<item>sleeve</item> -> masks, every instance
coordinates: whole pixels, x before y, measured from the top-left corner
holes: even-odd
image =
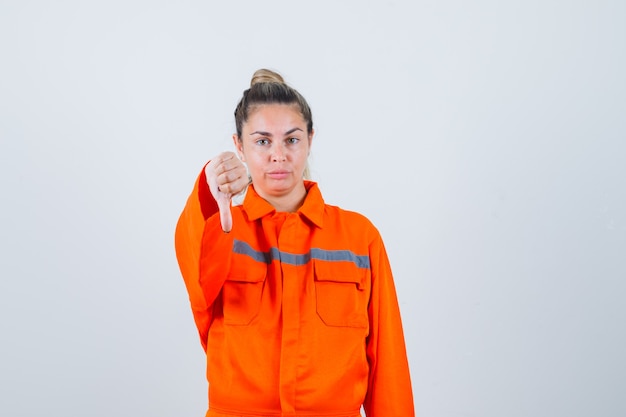
[[[411,382],[399,307],[390,265],[382,239],[378,233],[376,238],[370,245],[370,257],[372,276],[372,290],[369,308],[370,332],[367,341],[366,351],[370,367],[367,395],[363,404],[367,417],[411,417],[415,415]]]
[[[218,211],[217,205],[210,192],[203,169],[196,181],[192,192],[178,220],[175,231],[175,249],[179,267],[189,295],[193,316],[198,329],[202,345],[206,349],[206,343],[211,317],[211,302],[207,302],[199,281],[200,269],[200,259],[202,242],[206,221]]]

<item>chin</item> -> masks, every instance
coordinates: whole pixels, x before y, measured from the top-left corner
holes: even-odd
[[[275,195],[275,196],[287,194],[295,189],[295,184],[288,182],[290,183],[273,184],[269,184],[264,188],[265,192],[271,195]]]
[[[281,196],[289,193],[293,191],[294,187],[269,187],[266,192],[271,195],[276,196]]]

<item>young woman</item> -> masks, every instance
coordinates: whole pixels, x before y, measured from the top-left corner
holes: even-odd
[[[201,173],[176,227],[176,254],[189,295],[194,317],[207,358],[207,378],[209,382],[209,409],[206,416],[291,416],[358,417],[362,405],[368,417],[409,417],[414,415],[412,392],[400,315],[391,270],[382,240],[376,228],[362,215],[325,204],[317,184],[304,178],[314,133],[310,108],[302,96],[273,71],[258,70],[235,110],[236,130],[233,140],[239,158],[229,151],[213,158]],[[231,207],[230,198],[249,185],[242,205]]]

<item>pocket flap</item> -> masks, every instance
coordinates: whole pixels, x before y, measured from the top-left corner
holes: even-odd
[[[314,266],[315,280],[317,281],[343,283],[354,283],[360,291],[364,288],[365,281],[367,274],[367,269],[356,266],[353,262],[345,261],[330,261],[314,260]]]

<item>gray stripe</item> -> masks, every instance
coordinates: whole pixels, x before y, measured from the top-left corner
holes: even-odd
[[[258,262],[270,263],[274,260],[278,260],[283,263],[298,266],[305,265],[312,259],[334,262],[345,261],[352,262],[359,268],[370,268],[369,256],[365,255],[356,255],[352,252],[348,250],[325,250],[317,248],[312,248],[310,252],[305,254],[296,254],[280,251],[274,247],[267,252],[256,251],[250,245],[245,242],[235,239],[233,247],[233,252],[239,254],[249,256]]]
[[[370,267],[369,256],[363,255],[356,255],[352,252],[347,250],[336,250],[332,251],[315,248],[311,248],[311,258],[327,261],[349,261],[355,263],[356,267],[369,269]]]
[[[236,239],[235,238],[233,246],[233,252],[239,254],[246,255],[252,257],[255,261],[259,262],[263,262],[269,264],[272,260],[272,252],[263,252],[254,250],[251,246],[244,242]]]

